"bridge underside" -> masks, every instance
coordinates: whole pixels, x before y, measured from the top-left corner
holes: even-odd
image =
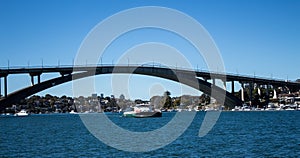
[[[210,83],[203,80],[197,79],[193,72],[189,72],[178,70],[173,70],[165,68],[156,69],[158,68],[140,67],[133,68],[131,67],[120,67],[116,68],[112,67],[99,67],[101,68],[88,69],[84,70],[80,69],[75,69],[72,71],[77,73],[70,74],[52,79],[48,80],[32,86],[16,91],[8,95],[7,97],[0,100],[0,109],[1,111],[5,108],[17,103],[22,99],[49,88],[74,80],[82,78],[96,75],[107,74],[128,73],[144,75],[153,76],[167,79],[181,83],[201,91],[213,97],[220,103],[224,102],[224,106],[231,108],[237,105],[241,105],[243,102],[232,94],[221,88],[213,85]]]

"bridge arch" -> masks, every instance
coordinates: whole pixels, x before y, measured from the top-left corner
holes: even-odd
[[[77,72],[75,73],[66,75],[45,81],[35,85],[27,87],[23,89],[14,92],[8,95],[7,97],[0,100],[0,106],[1,110],[4,108],[9,106],[17,102],[21,99],[23,99],[34,94],[44,90],[70,81],[92,76],[96,75],[107,74],[126,74],[130,73],[134,74],[152,76],[166,79],[181,83],[203,92],[211,96],[212,89],[217,92],[214,93],[221,94],[213,97],[219,102],[224,102],[224,105],[231,108],[237,105],[241,105],[243,102],[232,94],[221,88],[203,80],[197,79],[193,71],[179,70],[173,70],[168,68],[146,67],[138,67],[116,66],[118,67],[110,66],[107,67],[97,67],[95,72],[95,68],[87,69],[89,68],[74,68],[72,72]],[[177,76],[181,76],[179,81]]]

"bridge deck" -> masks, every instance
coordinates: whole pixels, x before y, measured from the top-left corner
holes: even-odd
[[[2,77],[13,74],[29,74],[36,75],[44,73],[53,73],[70,74],[75,71],[89,71],[96,68],[96,69],[107,68],[128,68],[133,69],[139,67],[151,68],[156,69],[172,69],[173,71],[190,72],[195,72],[198,78],[199,77],[204,78],[209,80],[210,79],[214,78],[219,79],[226,79],[226,81],[235,81],[243,83],[249,83],[251,82],[259,84],[266,84],[282,86],[282,85],[287,86],[295,86],[300,88],[300,83],[291,81],[286,81],[277,79],[263,78],[264,77],[251,76],[232,74],[221,73],[205,71],[200,71],[188,69],[172,68],[158,66],[144,65],[141,66],[135,65],[118,66],[108,65],[101,66],[97,65],[98,66],[63,66],[49,67],[51,66],[45,67],[20,67],[4,68],[0,68],[0,77]]]

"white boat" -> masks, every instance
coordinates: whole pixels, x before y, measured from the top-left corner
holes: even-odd
[[[251,111],[251,107],[245,104],[244,104],[242,108],[240,109],[243,111]]]
[[[79,114],[73,110],[72,109],[70,113],[69,111],[69,114]]]
[[[275,111],[277,109],[275,108],[266,108],[265,111]]]
[[[274,103],[269,103],[266,109],[264,110],[269,111],[275,111],[276,109],[276,107]]]
[[[15,114],[15,116],[24,117],[24,116],[28,116],[28,115],[27,111],[22,109],[21,111]]]
[[[126,117],[133,117],[136,112],[135,112],[134,108],[131,107],[124,110],[126,111],[123,112],[123,116]]]
[[[265,109],[259,108],[254,108],[254,111],[263,111]]]
[[[217,110],[211,107],[206,107],[204,111],[206,112],[213,111],[217,111]]]
[[[284,110],[291,111],[296,110],[290,107],[289,107]]]
[[[241,107],[237,106],[234,106],[236,107],[231,110],[232,111],[241,111]]]
[[[136,106],[132,108],[132,107],[126,110],[125,111],[123,114],[124,117],[134,117],[138,118],[155,117],[161,117],[162,115],[162,114],[160,110],[149,108],[152,107],[148,104],[137,104]]]
[[[0,117],[11,117],[15,115],[8,113],[4,113],[0,115],[2,116]]]

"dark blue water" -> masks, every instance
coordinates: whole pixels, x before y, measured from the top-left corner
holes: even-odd
[[[78,115],[63,114],[57,115],[33,115],[22,118],[18,117],[0,118],[0,157],[159,157],[169,156],[174,157],[198,157],[202,156],[223,157],[298,157],[300,154],[300,111],[282,111],[278,112],[222,112],[220,117],[213,129],[205,137],[198,137],[199,129],[205,114],[204,112],[198,112],[194,120],[188,129],[177,140],[163,148],[153,151],[141,153],[136,153],[121,151],[106,145],[90,134],[81,121]],[[162,126],[172,119],[175,113],[163,113],[163,118],[147,118],[143,119],[127,118],[123,118],[116,114],[108,114],[109,118],[118,125],[132,131],[147,131],[156,129]]]

